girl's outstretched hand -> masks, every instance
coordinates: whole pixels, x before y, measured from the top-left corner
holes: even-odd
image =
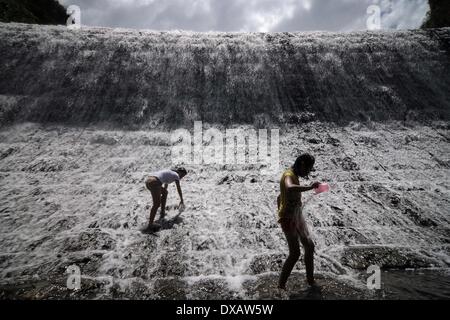
[[[317,189],[320,185],[322,183],[318,182],[315,182],[311,184],[311,188],[313,189]]]

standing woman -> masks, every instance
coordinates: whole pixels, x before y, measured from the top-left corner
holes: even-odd
[[[277,199],[279,222],[288,243],[289,251],[289,255],[284,264],[280,275],[278,288],[282,289],[286,289],[286,282],[300,256],[300,252],[299,239],[305,249],[305,255],[304,259],[306,268],[307,281],[310,286],[315,285],[314,276],[314,263],[313,259],[314,251],[314,244],[310,236],[305,219],[301,211],[302,209],[301,193],[312,190],[318,187],[320,183],[316,182],[308,186],[300,186],[299,177],[306,178],[313,169],[315,158],[309,154],[303,154],[296,159],[293,166],[285,171],[282,176],[280,182],[280,194]]]
[[[180,167],[169,170],[161,170],[150,174],[145,183],[147,188],[151,192],[153,203],[153,205],[150,211],[149,225],[146,230],[156,230],[162,227],[158,224],[154,223],[155,216],[158,209],[161,205],[161,216],[164,216],[165,212],[165,207],[168,193],[167,189],[169,184],[175,182],[180,200],[180,207],[184,205],[180,181],[187,173],[185,168]]]

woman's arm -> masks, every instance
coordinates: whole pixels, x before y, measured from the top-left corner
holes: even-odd
[[[318,187],[320,183],[319,182],[315,182],[309,186],[305,186],[305,187],[298,185],[293,182],[292,177],[288,176],[285,179],[285,186],[287,191],[290,192],[297,192],[299,193],[309,191],[313,189]]]
[[[180,199],[180,204],[184,204],[182,192],[180,184],[180,181],[176,180],[178,181],[175,181],[177,189]]]

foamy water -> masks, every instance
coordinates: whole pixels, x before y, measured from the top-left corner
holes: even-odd
[[[178,202],[175,187],[169,187],[168,211],[157,234],[143,234],[140,230],[147,222],[151,198],[143,183],[145,176],[153,170],[170,166],[170,136],[168,132],[107,130],[96,127],[82,128],[25,124],[2,129],[0,133],[0,167],[1,267],[0,282],[3,296],[34,298],[133,298],[190,299],[277,298],[276,284],[278,275],[287,253],[287,246],[276,218],[276,199],[280,174],[260,175],[258,167],[191,166],[189,175],[182,182],[186,208],[181,214],[175,207]],[[449,297],[437,278],[448,279],[449,253],[449,160],[448,128],[447,124],[407,127],[397,123],[338,127],[331,125],[312,123],[281,132],[281,168],[288,167],[300,151],[309,151],[317,157],[316,173],[312,180],[328,181],[332,190],[320,195],[306,194],[304,211],[316,245],[315,266],[323,291],[318,298],[384,298],[409,297],[430,298],[435,287],[435,296]],[[426,281],[422,277],[393,271],[394,277],[386,276],[384,296],[366,290],[365,269],[374,263],[386,270],[435,270],[426,293],[409,293],[407,283]],[[303,262],[299,261],[287,288],[293,298],[302,298],[306,287]],[[66,288],[66,267],[74,264],[80,267],[82,275],[82,290],[74,293]],[[398,280],[405,274],[408,282]]]

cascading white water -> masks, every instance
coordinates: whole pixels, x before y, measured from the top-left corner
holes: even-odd
[[[449,29],[378,32],[332,33],[216,33],[162,32],[87,28],[77,31],[56,27],[15,24],[0,24],[0,71],[3,75],[0,79],[0,124],[18,121],[62,122],[76,124],[86,124],[110,122],[133,128],[188,125],[197,120],[228,125],[239,123],[249,123],[261,126],[268,122],[297,124],[313,120],[337,122],[379,120],[446,120],[450,119],[448,91],[450,84],[448,50],[450,43]]]
[[[164,228],[155,235],[142,234],[140,230],[148,217],[151,198],[143,183],[146,173],[165,166],[170,155],[169,134],[165,132],[104,130],[92,127],[83,130],[58,126],[18,125],[1,131],[2,156],[0,193],[2,266],[1,283],[3,295],[12,291],[24,297],[169,298],[253,298],[276,297],[276,283],[278,274],[287,252],[287,246],[276,220],[275,204],[279,177],[260,175],[257,167],[229,171],[215,165],[191,166],[190,173],[182,183],[187,206],[181,214],[175,208],[177,193],[170,188],[167,215],[162,222]],[[448,242],[449,217],[448,212],[448,142],[442,137],[449,132],[438,125],[409,128],[399,124],[341,128],[329,125],[313,123],[281,133],[281,157],[283,166],[288,166],[299,150],[310,150],[317,158],[317,178],[332,185],[330,192],[319,196],[305,195],[306,203],[304,211],[316,244],[316,272],[325,289],[324,297],[369,297],[362,275],[369,264],[376,264],[388,270],[395,269],[436,270],[434,278],[449,268]],[[74,296],[65,287],[65,267],[77,264],[83,273],[82,290]],[[305,288],[303,262],[299,262],[290,283],[292,293],[300,292]]]

